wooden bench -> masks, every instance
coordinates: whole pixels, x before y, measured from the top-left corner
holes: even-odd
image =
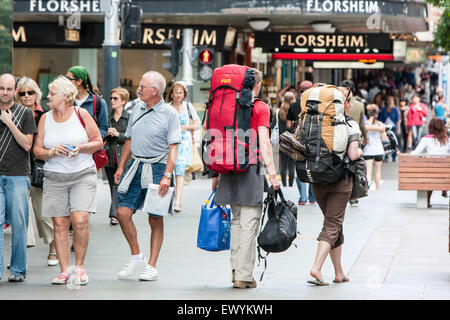
[[[427,191],[433,191],[437,190],[442,191],[446,191],[450,190],[450,155],[420,155],[400,154],[399,159],[398,172],[399,190],[417,190],[417,208],[427,208]]]

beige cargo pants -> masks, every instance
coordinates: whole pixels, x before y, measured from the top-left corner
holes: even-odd
[[[230,242],[231,258],[230,258],[232,270],[235,270],[235,280],[244,281],[254,281],[253,274],[256,256],[256,238],[259,233],[259,229],[262,212],[262,206],[251,206],[231,205],[232,212]]]

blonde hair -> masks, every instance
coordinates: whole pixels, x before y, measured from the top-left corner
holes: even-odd
[[[118,96],[119,94],[120,99],[126,103],[127,102],[128,102],[130,94],[129,94],[128,90],[125,89],[121,87],[118,87],[111,90],[110,95],[114,94],[112,93],[117,93]]]
[[[368,113],[373,112],[374,112],[378,113],[379,111],[379,107],[375,104],[369,104],[367,107],[367,111]]]
[[[17,91],[15,97],[16,101],[20,101],[20,97],[21,98],[18,94],[22,90],[27,88],[36,92],[36,104],[40,104],[42,97],[42,92],[36,82],[32,79],[28,77],[24,76],[20,78],[19,79],[17,83]]]
[[[53,81],[49,84],[49,90],[52,86],[53,87],[55,88],[57,92],[62,94],[66,97],[66,101],[69,105],[73,104],[74,101],[78,93],[78,91],[74,84],[64,76],[60,75],[62,76],[59,76]]]
[[[279,111],[280,117],[282,121],[286,121],[287,117],[287,114],[289,110],[290,104],[294,102],[296,97],[295,97],[294,93],[287,91],[283,96],[283,100]]]

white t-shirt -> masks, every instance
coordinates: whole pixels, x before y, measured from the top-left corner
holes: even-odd
[[[380,131],[368,130],[366,130],[367,134],[368,141],[363,150],[363,155],[366,156],[373,156],[384,155],[384,150],[382,142],[381,133]],[[380,122],[377,121],[376,126],[381,126]]]
[[[55,121],[53,117],[53,110],[46,113],[44,128],[44,147],[47,149],[52,149],[61,144],[66,144],[79,145],[89,142],[88,136],[78,117],[74,111],[71,116],[67,121],[60,123]],[[80,153],[71,158],[67,157],[55,156],[45,161],[44,170],[53,172],[64,173],[76,173],[95,165],[92,154]]]
[[[450,154],[450,140],[449,138],[446,144],[442,146],[440,142],[431,135],[426,135],[428,136],[424,136],[420,141],[419,144],[416,148],[411,154],[419,154],[423,153],[433,155],[446,155]]]

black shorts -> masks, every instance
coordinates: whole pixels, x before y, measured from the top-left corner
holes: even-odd
[[[383,161],[384,155],[373,155],[369,156],[364,156],[362,157],[366,160],[369,160],[374,159],[374,161],[378,162]]]

